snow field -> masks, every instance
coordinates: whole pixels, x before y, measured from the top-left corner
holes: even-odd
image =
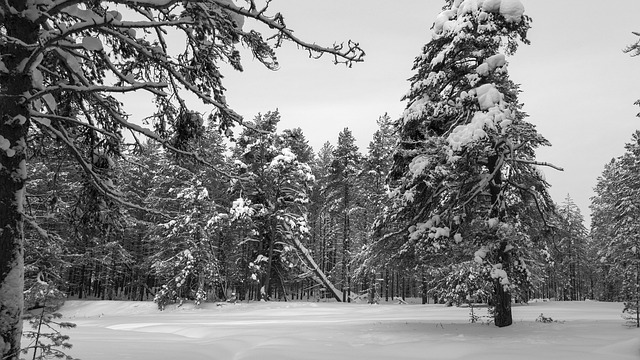
[[[469,308],[446,307],[442,305],[381,305],[293,302],[247,303],[218,305],[208,303],[198,307],[186,304],[179,308],[171,304],[164,313],[157,310],[155,304],[148,302],[69,301],[61,310],[65,320],[77,323],[77,329],[66,330],[74,346],[68,354],[85,359],[137,359],[141,360],[174,359],[218,359],[222,360],[243,359],[279,360],[354,359],[528,359],[640,359],[640,330],[624,326],[620,314],[622,307],[621,303],[577,302],[541,302],[528,305],[513,305],[514,325],[504,328],[469,322]],[[550,323],[534,322],[541,313],[557,321]],[[486,315],[486,308],[476,308],[476,314]]]

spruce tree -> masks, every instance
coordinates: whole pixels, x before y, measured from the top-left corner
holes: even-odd
[[[598,243],[600,262],[607,265],[607,272],[608,282],[617,281],[619,285],[619,299],[625,302],[623,310],[628,319],[636,326],[640,326],[640,226],[637,221],[640,216],[640,131],[636,131],[632,136],[632,141],[625,146],[626,150],[625,154],[608,164],[595,189],[596,194],[592,200],[592,234],[594,241]]]
[[[329,182],[327,186],[328,197],[332,204],[334,213],[338,214],[341,220],[342,255],[341,259],[342,277],[343,302],[350,301],[351,284],[352,276],[351,272],[352,246],[356,235],[352,233],[352,220],[353,210],[357,207],[358,191],[357,177],[360,170],[361,156],[355,143],[355,139],[349,129],[347,127],[339,133],[337,145],[333,152],[333,160],[329,174]]]
[[[535,160],[535,148],[549,144],[526,119],[518,99],[518,86],[511,81],[507,69],[506,56],[514,54],[520,42],[528,44],[526,36],[531,19],[524,14],[524,6],[517,0],[490,1],[448,0],[444,10],[435,20],[433,37],[414,62],[415,75],[411,78],[411,89],[405,97],[408,105],[399,122],[399,143],[390,177],[395,201],[386,218],[386,223],[401,222],[406,228],[392,235],[403,237],[396,250],[400,254],[413,254],[419,263],[436,254],[462,253],[487,266],[494,285],[495,324],[500,327],[511,325],[511,293],[527,283],[526,254],[532,246],[528,230],[530,217],[545,216],[551,207],[546,182],[537,166],[546,165]]]

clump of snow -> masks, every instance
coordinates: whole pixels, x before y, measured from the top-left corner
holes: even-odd
[[[480,264],[483,264],[489,250],[487,247],[482,247],[474,253],[474,261]]]
[[[505,286],[510,284],[506,271],[502,269],[502,265],[500,264],[494,264],[490,272],[490,276],[495,279],[499,279],[500,284]]]
[[[484,84],[477,88],[476,89],[476,93],[479,105],[481,110],[487,110],[493,107],[499,103],[503,100],[504,96],[495,86],[495,85],[490,83],[488,84]]]
[[[409,171],[413,176],[414,178],[421,175],[424,171],[424,169],[428,167],[430,162],[428,157],[424,155],[421,155],[414,157],[410,164],[409,165]]]
[[[499,11],[502,16],[504,16],[507,22],[520,22],[525,10],[523,5],[520,0],[502,0]]]
[[[402,117],[405,123],[419,118],[424,116],[426,107],[430,100],[428,96],[425,95],[424,97],[420,97],[413,101],[403,113]]]
[[[485,0],[482,5],[482,10],[489,13],[498,13],[504,17],[507,22],[520,22],[525,10],[524,6],[520,0]]]
[[[491,13],[497,13],[500,11],[500,7],[502,2],[502,0],[486,0],[483,2],[482,9],[483,11]]]
[[[439,14],[436,18],[434,25],[434,33],[439,34],[443,32],[445,23],[446,23],[453,18],[456,14],[457,13],[453,10],[446,10]]]
[[[459,17],[465,14],[474,14],[478,12],[479,8],[478,0],[466,0],[460,4],[458,8],[457,14]]]
[[[230,211],[230,213],[233,217],[235,219],[251,216],[255,213],[254,208],[250,207],[251,203],[250,201],[243,198],[239,198],[233,202]]]
[[[0,135],[0,150],[6,151],[9,149],[11,145],[9,140]]]
[[[495,54],[487,59],[480,65],[476,69],[476,74],[483,76],[487,76],[491,72],[493,72],[496,68],[503,67],[506,63],[506,59],[504,54]]]
[[[270,167],[274,168],[282,165],[291,163],[297,159],[296,155],[288,148],[284,148],[281,150],[281,154],[273,158],[270,164]]]

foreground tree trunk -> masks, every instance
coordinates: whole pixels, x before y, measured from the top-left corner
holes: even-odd
[[[7,37],[17,41],[0,44],[0,51],[5,69],[0,69],[0,358],[4,360],[19,360],[22,323],[24,276],[24,243],[23,220],[23,202],[26,179],[26,139],[29,126],[29,109],[24,97],[32,91],[32,80],[31,69],[22,69],[24,62],[30,55],[30,51],[18,43],[37,44],[38,26],[21,15],[26,6],[26,1],[9,1],[7,5],[2,5],[0,21],[4,23]],[[5,6],[13,7],[10,12]]]
[[[512,300],[511,293],[500,283],[500,279],[494,279],[494,324],[499,327],[504,327],[512,325],[512,315],[511,304]],[[504,251],[506,244],[506,242],[501,245],[499,250],[498,259],[505,269],[508,264],[508,253]]]
[[[502,167],[503,161],[498,154],[489,157],[488,168],[490,174],[494,174],[489,186],[489,190],[491,195],[491,216],[503,221],[505,214],[504,200],[502,193]],[[494,280],[494,324],[500,328],[512,325],[511,297],[510,293],[501,282],[500,278]],[[510,262],[508,251],[505,251],[507,245],[507,241],[501,241],[499,245],[497,256],[495,264],[501,264],[503,269],[510,275],[508,270]],[[496,153],[500,153],[500,146],[495,146]]]

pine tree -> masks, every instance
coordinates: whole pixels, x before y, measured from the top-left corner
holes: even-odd
[[[550,231],[543,241],[545,245],[541,252],[541,261],[544,265],[544,280],[538,284],[538,290],[543,293],[539,296],[555,298],[559,300],[580,300],[588,297],[594,298],[593,286],[595,273],[595,269],[592,265],[594,256],[588,231],[584,226],[584,220],[578,207],[568,193],[561,205],[556,205],[556,214],[552,215],[553,231]]]
[[[311,204],[310,211],[310,223],[312,226],[312,237],[317,245],[320,266],[322,271],[330,275],[336,264],[336,248],[338,237],[337,220],[331,210],[331,203],[327,196],[327,192],[329,181],[329,173],[334,159],[333,154],[335,149],[329,142],[325,142],[319,151],[312,165],[312,168],[315,180],[310,199]]]
[[[399,244],[398,253],[414,254],[420,262],[435,254],[444,254],[458,251],[469,256],[475,252],[475,260],[489,267],[494,287],[495,324],[500,327],[511,325],[511,293],[527,284],[526,254],[532,246],[529,230],[531,217],[545,216],[552,206],[545,181],[536,165],[546,165],[535,160],[535,149],[548,143],[525,118],[518,100],[518,86],[509,79],[505,55],[511,55],[516,51],[519,42],[528,43],[526,36],[530,22],[521,3],[516,0],[478,2],[449,0],[434,24],[434,35],[414,64],[417,74],[411,78],[411,89],[406,96],[407,108],[399,122],[399,145],[391,175],[396,202],[387,217],[386,223],[402,222],[409,235]],[[399,236],[402,230],[385,236]]]
[[[340,217],[342,223],[341,228],[342,251],[341,262],[343,298],[343,302],[350,301],[352,274],[351,275],[352,248],[355,236],[352,231],[352,215],[357,206],[358,195],[357,178],[360,171],[361,156],[355,143],[355,139],[349,129],[345,128],[338,136],[338,142],[333,152],[333,160],[329,174],[329,182],[327,186],[327,196],[332,203],[332,211]]]
[[[300,239],[306,237],[309,231],[307,223],[307,212],[308,194],[314,179],[308,164],[298,161],[297,157],[291,149],[277,147],[286,143],[276,131],[281,115],[276,111],[256,116],[253,125],[246,130],[238,140],[234,151],[237,157],[236,164],[239,179],[232,189],[237,198],[231,210],[232,217],[239,220],[246,220],[253,230],[258,246],[254,249],[253,260],[250,265],[254,273],[254,278],[259,281],[261,299],[270,299],[275,281],[284,289],[285,276],[294,266],[289,255],[295,251],[291,244],[300,249]]]
[[[640,326],[640,250],[640,226],[637,221],[640,214],[640,131],[636,131],[632,136],[632,141],[625,146],[626,150],[625,154],[608,164],[595,189],[596,194],[592,200],[592,232],[594,241],[598,243],[600,260],[606,266],[608,282],[619,281],[619,296],[625,303],[624,311],[634,326]]]
[[[375,301],[376,284],[378,277],[377,272],[386,266],[382,265],[387,259],[379,255],[374,257],[371,251],[371,239],[375,222],[384,209],[388,205],[389,199],[387,192],[386,179],[393,162],[393,153],[396,142],[392,119],[385,113],[377,119],[378,130],[374,133],[369,145],[362,172],[360,173],[361,197],[363,204],[363,212],[365,240],[361,251],[357,252],[355,262],[360,265],[355,272],[356,277],[361,278],[369,288],[369,296],[371,302]]]

